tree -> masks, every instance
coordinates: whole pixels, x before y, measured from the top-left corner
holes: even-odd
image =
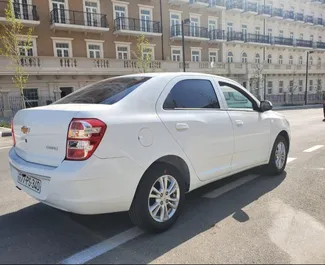
[[[153,68],[154,68],[154,64],[152,61],[152,55],[149,50],[150,49],[148,39],[143,35],[141,35],[137,37],[136,51],[132,51],[137,61],[136,63],[136,67],[139,71],[144,73],[148,72],[148,69]]]
[[[20,89],[21,101],[22,108],[26,108],[23,90],[25,86],[28,81],[29,76],[24,69],[24,65],[26,61],[25,55],[22,56],[21,49],[28,51],[31,47],[31,40],[32,28],[27,29],[29,30],[24,30],[24,27],[19,18],[16,17],[14,9],[14,5],[13,0],[9,0],[7,6],[5,10],[6,22],[1,29],[0,41],[2,48],[0,48],[0,54],[8,58],[10,62],[8,68],[14,71],[14,76],[13,74],[12,80],[16,87]],[[20,34],[25,36],[24,40],[21,39]],[[26,32],[26,34],[22,33]]]
[[[293,69],[292,76],[293,77],[292,79],[289,83],[288,89],[290,93],[291,101],[292,104],[294,104],[294,96],[293,96],[295,92],[298,88],[299,87],[299,83],[300,79],[297,74],[297,68],[295,65]]]
[[[263,86],[264,79],[263,75],[264,69],[263,65],[259,63],[257,63],[254,65],[253,76],[251,79],[252,81],[252,86],[251,86],[253,91],[252,91],[254,95],[258,96],[257,97],[261,96],[260,91],[260,90]]]

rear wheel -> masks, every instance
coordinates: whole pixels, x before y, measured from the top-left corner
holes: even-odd
[[[284,137],[280,135],[279,135],[275,141],[272,151],[269,163],[266,167],[267,174],[272,175],[277,175],[281,174],[284,170],[287,162],[288,148],[288,143]]]
[[[135,225],[150,232],[163,232],[172,226],[178,218],[184,202],[185,190],[185,184],[177,169],[167,164],[157,164],[148,170],[144,175],[140,183],[129,212],[131,218]]]

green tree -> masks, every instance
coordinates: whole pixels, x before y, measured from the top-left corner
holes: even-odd
[[[153,68],[154,68],[154,64],[152,61],[152,55],[148,50],[150,49],[148,39],[143,35],[141,35],[137,37],[136,51],[132,51],[133,54],[137,61],[136,66],[139,71],[144,73],[148,72],[148,69]]]
[[[28,81],[29,76],[24,67],[24,62],[26,62],[26,59],[24,55],[22,55],[20,49],[23,48],[27,50],[31,48],[31,40],[32,28],[25,30],[20,18],[15,16],[13,0],[9,0],[6,9],[5,8],[6,23],[4,23],[0,29],[0,42],[1,46],[0,50],[0,54],[8,58],[9,62],[8,68],[13,70],[14,74],[12,80],[16,87],[20,89],[21,101],[21,107],[25,109],[25,102],[23,90],[25,86]],[[24,40],[22,40],[21,35],[24,35]]]

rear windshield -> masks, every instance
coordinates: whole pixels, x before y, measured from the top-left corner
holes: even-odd
[[[119,77],[117,78],[112,78],[100,81],[89,85],[82,88],[71,94],[70,94],[52,104],[106,104],[111,105],[119,101],[125,97],[133,91],[138,87],[150,79],[152,77]]]

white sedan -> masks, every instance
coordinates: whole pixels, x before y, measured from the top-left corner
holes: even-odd
[[[212,75],[192,73],[152,73],[128,75],[106,79],[87,86],[48,106],[21,110],[14,117],[12,125],[14,145],[8,154],[12,178],[17,187],[36,199],[50,206],[66,211],[81,214],[98,214],[122,211],[128,211],[135,224],[148,231],[159,232],[166,230],[177,220],[184,203],[184,194],[212,182],[254,167],[265,165],[265,172],[274,175],[281,174],[285,169],[290,141],[290,127],[288,122],[283,116],[272,111],[272,104],[267,101],[259,101],[241,85],[229,79]]]

